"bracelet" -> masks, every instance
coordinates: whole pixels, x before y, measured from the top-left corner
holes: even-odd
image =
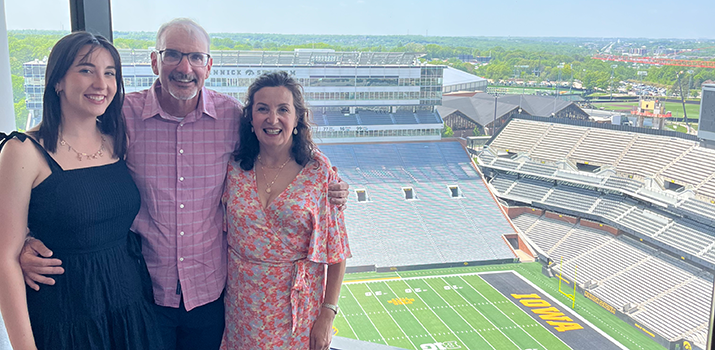
[[[323,307],[329,309],[335,313],[335,315],[337,315],[339,311],[339,307],[336,305],[327,303],[323,303],[322,306]]]

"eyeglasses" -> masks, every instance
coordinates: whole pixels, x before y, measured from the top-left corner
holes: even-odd
[[[203,67],[207,66],[210,56],[210,55],[206,53],[196,52],[184,53],[176,50],[170,49],[166,49],[164,50],[159,50],[158,52],[161,58],[162,63],[169,65],[178,65],[185,55],[186,56],[191,66]]]

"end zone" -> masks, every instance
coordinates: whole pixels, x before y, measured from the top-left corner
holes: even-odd
[[[613,350],[628,349],[566,306],[518,274],[513,271],[501,271],[499,272],[479,273],[480,277],[498,291],[574,350]]]

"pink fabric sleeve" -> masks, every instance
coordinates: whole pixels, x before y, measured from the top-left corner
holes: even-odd
[[[330,204],[328,196],[328,184],[338,182],[338,177],[336,172],[332,168],[328,159],[322,153],[316,152],[317,167],[315,177],[316,181],[315,185],[320,192],[318,197],[318,201],[313,209],[314,223],[307,259],[317,263],[324,263],[330,265],[338,263],[345,260],[351,256],[345,224],[343,212],[339,210],[336,206]]]

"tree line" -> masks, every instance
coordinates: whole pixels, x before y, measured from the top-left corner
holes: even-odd
[[[266,50],[289,51],[299,48],[332,49],[338,51],[411,52],[423,53],[422,60],[430,63],[446,65],[496,81],[514,79],[539,82],[546,81],[565,81],[580,80],[586,89],[606,89],[614,81],[642,82],[666,87],[675,88],[679,74],[685,90],[699,90],[700,84],[707,80],[715,80],[715,69],[674,67],[670,66],[640,66],[624,63],[606,62],[590,58],[602,47],[608,44],[610,39],[576,38],[516,38],[494,37],[434,37],[414,35],[367,36],[363,35],[299,35],[224,33],[213,33],[212,37],[211,50]],[[26,117],[23,69],[23,63],[35,60],[45,60],[55,42],[68,33],[61,31],[20,30],[8,32],[13,90],[17,125],[24,125]],[[666,47],[677,49],[703,48],[695,52],[699,55],[715,55],[715,41],[630,39],[633,46]],[[146,49],[155,46],[155,32],[114,32],[114,45],[121,49]],[[462,61],[457,57],[470,55],[476,57],[489,57],[489,63],[475,65]],[[638,76],[638,71],[648,71],[646,76]]]

